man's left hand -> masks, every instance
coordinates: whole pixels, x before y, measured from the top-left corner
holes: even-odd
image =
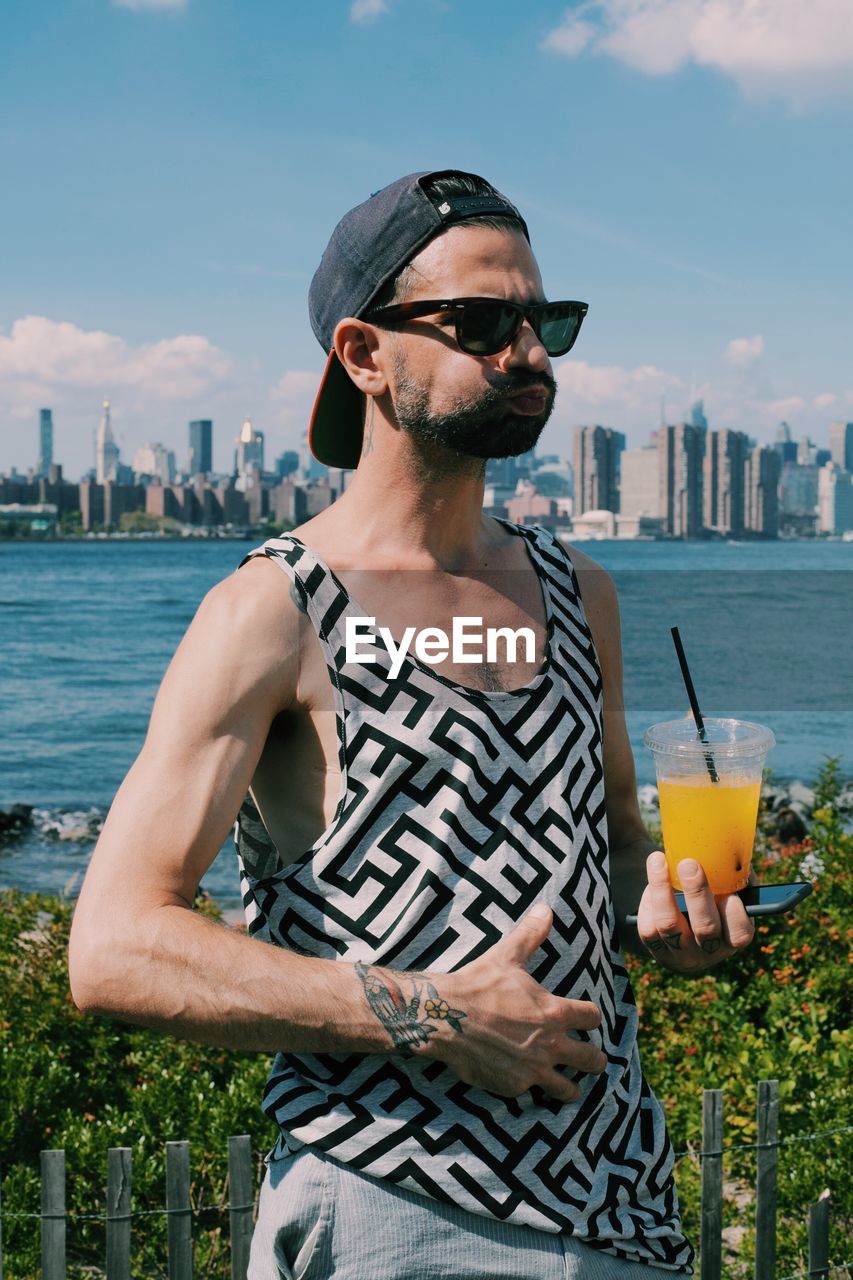
[[[677,907],[665,857],[661,851],[654,851],[646,859],[648,883],[639,904],[637,930],[641,941],[659,963],[674,971],[689,974],[709,969],[751,943],[755,926],[736,893],[715,898],[708,885],[704,871],[694,859],[685,859],[678,864],[678,873],[686,902],[687,917]]]

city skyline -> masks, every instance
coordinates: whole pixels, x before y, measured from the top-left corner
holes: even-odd
[[[0,243],[5,247],[0,315],[0,437],[4,466],[32,465],[30,422],[40,406],[52,405],[69,473],[88,468],[99,402],[108,398],[124,455],[152,438],[182,450],[185,421],[198,416],[238,428],[245,416],[260,424],[274,450],[298,444],[324,362],[307,320],[307,286],[334,224],[348,208],[403,172],[452,165],[482,173],[518,202],[528,221],[548,294],[582,298],[591,306],[578,347],[556,366],[561,394],[541,446],[550,450],[579,422],[603,423],[639,445],[661,414],[677,422],[701,396],[714,423],[770,441],[781,418],[800,435],[853,415],[848,303],[853,277],[848,222],[853,172],[837,158],[847,152],[852,105],[853,29],[844,0],[751,5],[744,0],[606,0],[570,4],[549,0],[526,11],[506,0],[356,0],[296,9],[256,0],[239,7],[188,0],[45,0],[40,6],[10,5],[0,57],[0,161],[10,196],[0,206]],[[453,66],[453,93],[437,92]]]

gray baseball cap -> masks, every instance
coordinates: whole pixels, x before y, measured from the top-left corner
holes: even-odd
[[[472,217],[497,215],[513,219],[529,241],[528,227],[516,208],[498,192],[486,195],[467,195],[435,200],[423,189],[425,180],[456,176],[483,179],[456,169],[415,173],[396,180],[347,213],[335,228],[309,289],[309,313],[312,329],[328,357],[309,426],[309,441],[313,454],[321,461],[334,467],[353,468],[358,464],[362,441],[363,397],[338,360],[334,350],[333,335],[339,320],[364,316],[381,290],[431,239],[451,225]]]

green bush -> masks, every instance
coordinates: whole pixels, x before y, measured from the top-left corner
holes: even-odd
[[[215,1208],[228,1203],[227,1156],[229,1135],[249,1133],[258,1170],[276,1134],[258,1107],[269,1062],[265,1055],[235,1053],[176,1040],[111,1020],[82,1016],[69,994],[66,952],[72,906],[52,898],[3,891],[0,896],[0,1170],[3,1174],[3,1254],[6,1274],[25,1280],[40,1274],[39,1222],[4,1215],[40,1212],[39,1150],[65,1148],[68,1215],[105,1213],[107,1152],[111,1146],[132,1148],[133,1211],[162,1209],[165,1203],[165,1142],[189,1140],[193,1207],[199,1211],[194,1231],[197,1276],[229,1276],[228,1214]],[[104,1222],[71,1220],[68,1227],[68,1277],[99,1275],[105,1254]],[[133,1232],[133,1275],[166,1276],[166,1218],[156,1214],[135,1220]]]
[[[701,1144],[701,1090],[714,1087],[725,1091],[725,1146],[746,1147],[726,1153],[727,1223],[740,1227],[739,1251],[729,1249],[724,1274],[730,1280],[744,1280],[750,1274],[758,1080],[776,1078],[780,1088],[779,1276],[807,1270],[807,1209],[827,1186],[832,1193],[832,1260],[846,1260],[851,1223],[851,1168],[849,1134],[809,1142],[790,1140],[849,1126],[850,1012],[845,983],[853,921],[850,899],[851,834],[845,834],[838,802],[843,786],[837,766],[831,761],[821,772],[807,840],[782,850],[760,833],[757,848],[758,869],[766,882],[800,879],[803,860],[817,872],[814,894],[793,913],[762,922],[755,946],[716,972],[695,980],[680,979],[640,957],[628,960],[641,1015],[641,1050],[647,1075],[666,1109],[675,1151],[697,1153]],[[133,1210],[161,1210],[165,1202],[165,1142],[186,1139],[190,1144],[197,1276],[229,1277],[228,1213],[215,1210],[227,1202],[227,1141],[230,1134],[250,1133],[257,1167],[275,1135],[258,1107],[269,1062],[266,1055],[240,1054],[183,1042],[113,1021],[80,1016],[69,995],[65,953],[72,906],[52,898],[6,891],[0,894],[0,1152],[4,1214],[39,1213],[39,1150],[50,1147],[66,1149],[68,1214],[104,1214],[107,1148],[133,1148]],[[37,1220],[3,1217],[4,1274],[28,1280],[41,1270]],[[68,1230],[69,1277],[101,1275],[105,1235],[104,1222],[70,1220]],[[133,1275],[166,1276],[165,1217],[155,1214],[135,1220],[133,1235]],[[695,1241],[699,1234],[698,1160],[686,1154],[676,1168],[687,1230]]]

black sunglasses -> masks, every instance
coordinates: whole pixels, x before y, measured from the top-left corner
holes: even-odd
[[[456,341],[461,350],[469,354],[480,356],[494,355],[508,347],[516,338],[525,320],[529,323],[549,356],[559,356],[568,352],[573,346],[588,308],[586,303],[575,301],[546,302],[527,306],[498,298],[472,297],[440,301],[419,300],[377,308],[363,316],[366,320],[380,324],[401,322],[442,312],[452,312],[454,321]]]

